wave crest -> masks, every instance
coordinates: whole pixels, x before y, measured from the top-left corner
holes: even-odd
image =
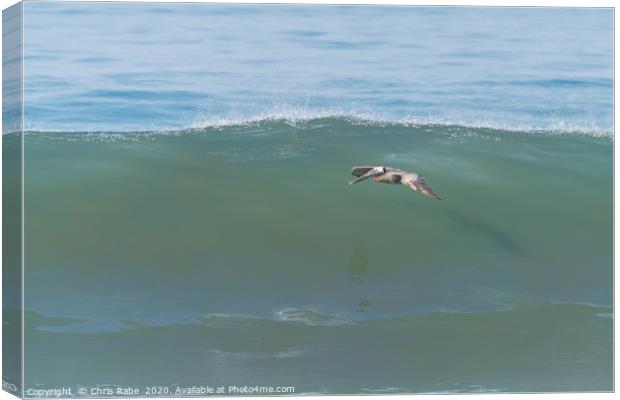
[[[490,122],[470,123],[456,120],[410,117],[398,119],[392,119],[367,113],[352,113],[341,111],[327,111],[313,112],[302,110],[296,110],[292,112],[276,112],[245,116],[234,115],[205,117],[194,121],[182,128],[147,129],[139,131],[44,130],[39,128],[26,130],[25,134],[43,135],[58,139],[65,134],[71,134],[70,140],[114,141],[127,141],[140,140],[160,135],[179,135],[193,133],[203,133],[229,131],[235,132],[248,128],[258,127],[265,130],[282,127],[291,127],[297,129],[313,129],[331,125],[338,127],[355,126],[389,128],[405,128],[420,129],[427,133],[453,133],[469,134],[482,130],[486,134],[498,133],[548,135],[573,135],[613,139],[613,130],[606,130],[593,123],[589,125],[572,125],[563,121],[557,121],[542,127],[524,125],[520,126]],[[79,138],[73,134],[80,134]]]
[[[372,126],[435,127],[456,127],[474,129],[482,129],[520,133],[559,134],[571,134],[586,135],[596,137],[608,137],[613,136],[613,130],[603,128],[593,121],[576,124],[560,119],[549,120],[545,125],[525,124],[516,124],[487,120],[474,121],[465,119],[410,116],[395,118],[367,111],[354,111],[339,109],[314,110],[302,108],[286,108],[275,110],[271,112],[261,113],[249,116],[245,115],[230,114],[223,116],[211,116],[198,118],[190,123],[187,128],[180,131],[193,131],[214,128],[225,128],[263,125],[271,123],[283,123],[295,127],[301,127],[329,121],[338,121],[356,125]]]

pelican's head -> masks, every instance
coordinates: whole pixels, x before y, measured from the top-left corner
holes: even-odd
[[[381,167],[375,167],[373,170],[374,174],[378,175],[386,173],[384,172],[386,171],[384,166],[379,166]]]
[[[382,175],[386,173],[386,168],[382,166],[378,166],[380,167],[373,167],[372,169],[368,169],[367,172],[355,179],[349,182],[349,185],[351,185],[372,177],[377,177]]]

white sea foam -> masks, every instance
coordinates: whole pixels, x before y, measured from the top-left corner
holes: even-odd
[[[188,124],[188,129],[218,128],[234,126],[239,126],[254,125],[260,123],[272,121],[281,121],[293,126],[304,124],[317,120],[331,118],[336,118],[346,120],[353,123],[357,122],[366,124],[371,123],[376,123],[380,124],[394,122],[385,116],[376,114],[369,111],[357,111],[349,109],[332,107],[318,109],[284,105],[278,106],[271,110],[249,114],[233,112],[223,115],[209,116],[203,116],[196,118]]]
[[[239,359],[247,360],[248,359],[271,359],[294,358],[307,356],[313,352],[307,347],[294,347],[284,348],[280,350],[263,352],[265,351],[230,351],[214,348],[205,350],[208,358],[216,358],[224,360]]]
[[[557,118],[550,118],[547,122],[519,123],[499,120],[485,119],[475,119],[464,117],[446,117],[410,115],[397,117],[365,108],[360,110],[334,107],[322,108],[309,108],[301,106],[279,106],[270,111],[251,114],[245,114],[232,112],[225,115],[198,117],[188,123],[188,129],[224,128],[235,126],[249,126],[269,122],[280,121],[295,127],[318,122],[327,119],[340,119],[355,125],[369,125],[380,126],[399,125],[411,127],[432,126],[448,126],[478,129],[501,130],[505,131],[529,133],[564,134],[578,134],[599,137],[613,136],[613,130],[601,126],[595,121],[584,121],[577,123]]]
[[[278,106],[269,111],[259,112],[252,114],[233,112],[220,115],[201,115],[188,120],[182,125],[166,126],[145,125],[144,129],[111,131],[93,130],[86,126],[81,129],[70,127],[64,130],[57,127],[51,130],[44,125],[26,123],[26,133],[81,133],[88,136],[83,136],[81,140],[87,138],[93,141],[112,141],[143,140],[155,135],[175,135],[207,130],[223,130],[229,128],[244,128],[274,123],[282,123],[298,129],[312,129],[319,128],[333,120],[339,120],[353,125],[387,127],[394,125],[408,127],[428,127],[430,132],[435,128],[442,127],[465,130],[485,129],[483,130],[556,135],[583,135],[595,137],[613,137],[613,130],[601,126],[594,121],[571,122],[560,119],[550,119],[544,123],[517,123],[499,120],[474,119],[465,117],[444,117],[411,115],[396,117],[366,109],[360,110],[334,107],[320,108],[311,108],[300,106]],[[127,136],[133,134],[134,138]]]
[[[309,325],[327,325],[327,326],[352,324],[353,322],[343,317],[337,315],[322,313],[315,309],[310,307],[298,308],[291,307],[279,310],[275,312],[275,318],[279,321],[297,322]]]

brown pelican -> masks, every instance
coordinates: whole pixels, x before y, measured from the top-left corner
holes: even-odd
[[[351,185],[366,179],[372,177],[374,182],[393,184],[404,184],[412,189],[422,193],[433,198],[440,200],[440,196],[428,186],[422,176],[413,172],[407,172],[394,168],[382,166],[358,166],[352,168],[352,175],[358,177],[348,183]]]

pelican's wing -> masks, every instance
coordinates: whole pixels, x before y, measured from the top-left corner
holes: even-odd
[[[410,188],[428,196],[436,199],[441,200],[440,196],[427,184],[425,180],[422,176],[415,173],[410,173],[403,175],[401,182],[406,185],[410,187]]]
[[[373,166],[356,166],[352,168],[352,175],[359,177],[367,173],[374,168],[376,168]]]

